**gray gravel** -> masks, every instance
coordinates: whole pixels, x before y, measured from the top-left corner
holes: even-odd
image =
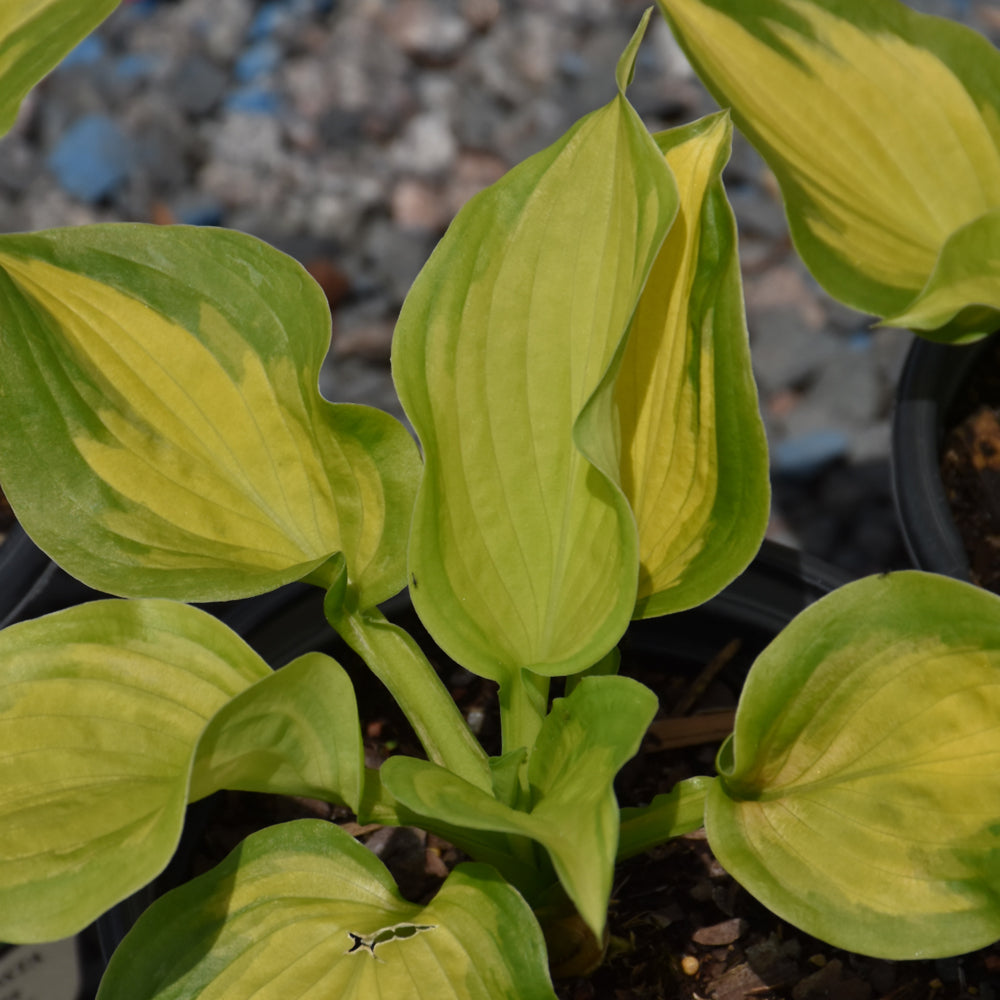
[[[398,411],[386,363],[393,323],[408,286],[461,203],[512,165],[556,139],[574,120],[612,96],[614,64],[649,0],[172,0],[125,4],[29,98],[14,132],[0,144],[0,227],[4,232],[119,219],[221,224],[262,236],[301,259],[325,285],[334,312],[334,340],[322,387],[333,398],[370,402]],[[725,180],[738,218],[752,348],[772,454],[775,501],[770,534],[858,574],[906,565],[890,499],[888,461],[893,385],[910,337],[901,331],[870,331],[870,319],[835,304],[818,288],[792,252],[772,177],[739,136]],[[715,110],[659,19],[655,17],[629,97],[652,129],[671,127]],[[1000,38],[1000,8],[992,3],[923,0],[912,7],[958,18]]]

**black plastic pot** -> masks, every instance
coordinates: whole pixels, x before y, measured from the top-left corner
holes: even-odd
[[[900,375],[892,432],[892,471],[894,495],[902,533],[915,567],[966,581],[970,579],[969,559],[954,521],[940,474],[940,458],[949,420],[970,378],[996,349],[998,341],[996,335],[970,345],[950,346],[915,338]]]
[[[648,662],[669,657],[672,663],[688,660],[696,671],[728,641],[736,637],[741,645],[727,670],[742,677],[756,656],[799,611],[851,579],[850,575],[808,555],[767,541],[748,570],[718,596],[697,609],[665,617],[633,623],[622,643],[623,662],[634,656]],[[368,674],[324,620],[322,608],[323,596],[316,588],[295,585],[262,599],[211,608],[241,632],[250,644],[276,668],[311,650],[322,650],[336,657],[359,680]],[[158,896],[188,879],[192,854],[215,808],[212,798],[190,806],[183,841],[169,866],[158,879],[111,910],[97,922],[102,951],[108,959],[140,915]],[[428,652],[434,662],[446,670],[451,661],[432,643],[404,593],[381,606],[386,616],[406,628]]]

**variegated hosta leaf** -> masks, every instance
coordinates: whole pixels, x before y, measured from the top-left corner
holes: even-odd
[[[373,605],[398,590],[405,580],[402,550],[419,468],[415,447],[402,425],[377,409],[326,403],[318,394],[318,374],[329,339],[329,309],[321,290],[296,262],[251,237],[222,230],[110,224],[0,239],[0,421],[0,480],[27,532],[71,573],[97,588],[116,594],[210,600],[248,596],[302,577],[341,550],[363,605]]]
[[[984,215],[955,232],[945,243],[932,275],[919,296],[899,315],[886,318],[885,325],[908,328],[920,332],[930,339],[958,343],[975,340],[1000,328],[1000,208]]]
[[[795,243],[810,269],[831,294],[852,306],[884,317],[902,313],[927,282],[944,244],[954,232],[1000,204],[1000,55],[981,35],[952,22],[915,13],[896,0],[658,0],[661,7],[699,75],[768,162],[780,183]]]
[[[315,795],[357,805],[361,787],[362,745],[351,686],[334,660],[313,653],[274,673],[238,636],[210,615],[185,605],[162,600],[120,601],[95,602],[9,627],[0,634],[0,941],[19,942],[54,940],[77,932],[114,904],[147,883],[163,869],[176,849],[188,800],[225,787]]]
[[[70,50],[103,21],[118,4],[117,0],[44,0],[4,0],[0,7],[0,135],[6,133],[14,123],[21,102],[34,85],[61,61]]]
[[[928,574],[907,571],[848,584],[800,614],[754,663],[740,702],[733,736],[719,754],[720,777],[709,789],[705,820],[710,843],[722,864],[769,908],[807,932],[842,948],[891,959],[945,956],[974,950],[1000,938],[1000,669],[1000,599],[971,585]]]
[[[655,136],[676,179],[680,196],[678,215],[658,255],[635,314],[615,388],[622,438],[622,484],[637,519],[640,548],[640,574],[636,617],[649,617],[696,606],[715,595],[744,569],[760,547],[769,514],[768,465],[766,443],[751,369],[734,221],[719,177],[730,150],[731,128],[727,114],[719,113],[688,126]]]
[[[525,666],[543,674],[573,673],[594,663],[621,637],[634,604],[637,571],[636,532],[631,510],[617,483],[617,453],[608,446],[590,461],[574,442],[574,423],[612,366],[646,276],[676,208],[676,189],[660,153],[623,94],[646,19],[619,64],[619,95],[604,108],[583,118],[557,143],[521,164],[463,208],[421,273],[405,303],[394,341],[393,369],[401,400],[420,438],[426,463],[410,543],[411,592],[416,608],[436,640],[451,656],[482,675],[498,679]],[[609,419],[602,433],[613,447],[613,427]]]
[[[635,753],[658,705],[654,694],[638,682],[621,676],[585,677],[568,697],[556,700],[544,722],[528,763],[528,775],[533,801],[530,811],[516,810],[435,764],[404,757],[390,758],[381,770],[383,784],[399,802],[429,825],[438,819],[456,828],[497,832],[531,838],[546,848],[565,891],[598,940],[603,932],[618,842],[618,810],[613,789],[614,776]]]
[[[372,853],[333,824],[303,819],[252,834],[215,869],[163,897],[147,910],[113,956],[98,995],[100,1000],[281,1000],[309,996],[347,1000],[430,998],[437,1000],[554,1000],[540,929],[525,901],[487,865],[460,865],[426,907],[403,900],[385,867]]]

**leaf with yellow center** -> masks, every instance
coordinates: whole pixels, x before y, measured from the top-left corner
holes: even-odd
[[[302,577],[341,550],[365,605],[390,597],[403,584],[402,543],[419,465],[412,442],[402,426],[379,410],[332,405],[320,398],[316,382],[329,336],[329,311],[323,293],[294,261],[249,237],[216,229],[101,226],[0,239],[0,340],[5,357],[0,404],[6,431],[0,446],[0,479],[25,529],[70,572],[97,588],[123,595],[215,600],[255,594]]]
[[[767,449],[751,370],[734,221],[720,179],[730,149],[731,127],[727,114],[719,113],[688,126],[655,136],[676,179],[680,196],[678,215],[658,255],[638,305],[615,386],[615,399],[621,419],[621,479],[639,526],[640,572],[636,617],[649,617],[695,606],[713,596],[741,572],[755,555],[766,527],[769,508]]]
[[[923,289],[950,235],[1000,204],[1000,54],[977,33],[948,21],[916,14],[892,0],[661,0],[660,6],[701,78],[768,162],[780,183],[796,247],[811,270],[832,295],[855,307],[884,317],[898,313]]]

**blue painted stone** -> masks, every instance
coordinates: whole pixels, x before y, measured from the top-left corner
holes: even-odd
[[[239,56],[234,67],[234,73],[237,80],[243,83],[251,82],[259,77],[267,75],[275,71],[282,61],[283,53],[281,46],[272,39],[266,38],[252,44]]]
[[[103,40],[98,35],[91,35],[85,38],[66,54],[60,63],[58,69],[63,70],[81,66],[93,66],[100,62],[105,53],[105,46]]]
[[[94,203],[111,194],[127,177],[133,164],[134,154],[132,143],[112,119],[100,114],[91,114],[80,118],[67,130],[48,157],[47,164],[64,190],[71,195],[86,202]]]
[[[230,111],[269,115],[274,115],[280,113],[282,106],[280,98],[272,89],[252,85],[234,90],[226,98],[224,104],[225,108]]]
[[[844,432],[834,429],[821,429],[789,438],[779,443],[771,449],[771,461],[773,473],[798,478],[809,478],[821,472],[824,468],[837,460],[846,456],[850,443],[848,437]]]

